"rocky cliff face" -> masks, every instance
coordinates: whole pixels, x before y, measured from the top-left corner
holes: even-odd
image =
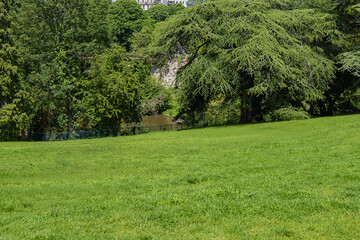
[[[160,68],[156,67],[155,66],[152,70],[152,75],[158,78],[161,83],[166,87],[168,88],[173,87],[175,86],[175,82],[177,71],[183,66],[187,63],[187,59],[184,58],[182,59],[173,60],[169,62],[167,67]]]

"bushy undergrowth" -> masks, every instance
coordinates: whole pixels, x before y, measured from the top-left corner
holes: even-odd
[[[309,119],[310,117],[309,113],[308,113],[305,111],[296,109],[291,107],[286,107],[288,108],[282,108],[277,110],[273,112],[272,117],[273,120],[277,121],[281,121],[296,120]]]

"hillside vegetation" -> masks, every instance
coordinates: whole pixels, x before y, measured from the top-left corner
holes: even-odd
[[[211,128],[181,131],[161,132],[137,136],[58,142],[35,142],[0,143],[0,239],[288,239],[360,239],[360,196],[360,115],[350,115],[297,121]]]
[[[142,116],[161,113],[173,114],[190,126],[198,125],[206,117],[222,119],[229,123],[255,123],[323,116],[360,113],[360,0],[201,0],[186,9],[181,3],[169,5],[157,4],[146,11],[134,0],[0,0],[0,141],[13,141],[34,139],[41,133],[57,134],[66,132],[106,130],[117,133],[126,124],[135,124],[141,121]],[[173,82],[169,85],[166,76],[173,76]]]

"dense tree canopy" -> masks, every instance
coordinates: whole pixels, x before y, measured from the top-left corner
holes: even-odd
[[[110,34],[113,41],[120,44],[125,46],[128,51],[130,49],[131,41],[132,34],[141,30],[142,27],[145,20],[145,15],[140,5],[135,2],[136,1],[130,0],[120,0],[113,2],[110,6],[109,10],[109,14],[107,15]]]
[[[109,45],[109,39],[107,34],[106,23],[101,17],[106,11],[106,1],[99,0],[95,1],[78,0],[62,1],[51,0],[47,1],[37,0],[24,0],[16,20],[18,45],[24,60],[23,71],[26,91],[30,93],[35,100],[32,112],[34,121],[32,125],[35,131],[65,130],[70,131],[74,126],[79,109],[78,105],[81,98],[79,91],[81,84],[81,80],[85,75],[90,66],[90,59]]]
[[[17,79],[18,52],[14,45],[13,40],[11,36],[11,18],[9,12],[9,1],[1,1],[0,4],[0,107],[10,102],[12,98],[15,93],[18,86]]]
[[[152,19],[156,22],[165,21],[168,17],[176,14],[185,9],[185,7],[180,3],[176,4],[173,4],[169,6],[167,6],[163,4],[156,4],[156,5],[151,7],[150,9],[146,11],[146,15],[151,19]]]
[[[36,132],[51,132],[106,128],[118,131],[121,124],[139,122],[142,114],[161,113],[173,106],[178,115],[191,118],[192,123],[206,114],[235,116],[236,122],[247,122],[307,118],[311,115],[327,115],[360,111],[360,2],[356,0],[213,0],[197,1],[194,6],[186,8],[179,4],[168,6],[158,4],[145,11],[133,0],[118,0],[114,2],[106,0],[1,0],[0,5],[0,140],[25,138]],[[175,90],[161,85],[162,80],[150,75],[160,68],[168,72],[167,64],[176,62],[181,66],[177,73]]]
[[[336,77],[328,89],[324,94],[326,100],[318,102],[318,110],[323,115],[331,115],[336,113],[353,112],[360,107],[360,96],[358,90],[360,86],[359,78],[356,75],[356,67],[359,61],[358,59],[360,47],[359,42],[360,38],[359,17],[359,5],[360,1],[356,0],[350,0],[340,1],[336,0],[331,2],[333,3],[332,10],[337,17],[337,21],[339,28],[344,34],[344,39],[346,44],[342,45],[341,48],[335,48],[335,51],[327,50],[329,52],[328,57],[335,61],[337,66]]]
[[[14,44],[11,33],[12,33],[11,26],[10,5],[10,1],[6,0],[0,1],[0,139],[16,139],[17,134],[24,131],[28,127],[29,121],[28,115],[21,110],[24,94],[21,90],[18,72],[19,58],[19,53]]]
[[[102,55],[98,56],[91,69],[91,78],[85,85],[85,89],[84,105],[86,109],[86,115],[95,128],[102,128],[106,127],[112,129],[118,129],[122,123],[138,122],[141,118],[141,101],[144,96],[142,87],[148,82],[150,68],[139,58],[127,53],[124,48],[115,45]]]
[[[300,105],[304,102],[322,98],[322,92],[326,90],[334,74],[334,67],[333,62],[327,59],[320,49],[314,49],[309,43],[326,36],[337,39],[339,34],[334,30],[335,24],[332,19],[314,11],[307,11],[305,20],[303,11],[280,11],[272,9],[269,4],[262,2],[240,3],[236,1],[218,1],[199,5],[172,19],[158,30],[158,35],[154,42],[153,49],[154,55],[160,58],[172,58],[174,54],[183,51],[190,53],[189,62],[178,72],[178,79],[182,92],[183,111],[203,111],[209,102],[218,96],[229,97],[240,97],[242,104],[242,122],[249,122],[254,120],[255,114],[260,114],[263,108],[279,108],[289,104]],[[308,32],[302,39],[294,31],[290,19],[299,26],[304,26]],[[315,22],[318,26],[308,26]]]

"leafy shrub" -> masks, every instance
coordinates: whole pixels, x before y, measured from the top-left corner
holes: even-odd
[[[310,117],[310,116],[306,111],[295,109],[297,108],[290,107],[286,107],[288,108],[281,108],[273,112],[272,117],[273,120],[278,121],[296,120],[305,119],[309,119]]]
[[[153,114],[158,113],[158,114],[163,112],[170,108],[171,108],[170,103],[170,101],[172,97],[170,93],[170,90],[166,89],[158,80],[154,78],[150,78],[147,84],[144,88],[144,96],[145,96],[142,102],[142,115],[149,115]]]
[[[150,128],[148,127],[142,127],[142,134],[146,134],[150,132]]]

